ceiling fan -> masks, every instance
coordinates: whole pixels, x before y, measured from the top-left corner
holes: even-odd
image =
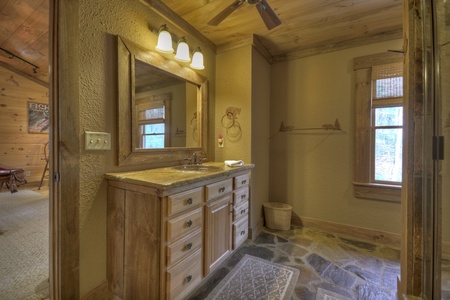
[[[256,4],[256,9],[257,7],[259,13],[267,28],[270,30],[281,24],[281,20],[279,19],[277,15],[269,5],[266,0],[236,0],[230,5],[218,14],[206,24],[216,26],[219,24],[234,11],[238,8],[244,3],[247,2],[250,4]]]

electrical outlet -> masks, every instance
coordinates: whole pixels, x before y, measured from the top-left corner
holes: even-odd
[[[85,131],[85,150],[110,150],[111,148],[111,135],[110,133],[100,132],[95,132]]]
[[[25,171],[25,176],[27,177],[31,176],[31,171]]]

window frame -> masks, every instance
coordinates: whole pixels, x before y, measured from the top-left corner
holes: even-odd
[[[171,141],[171,125],[170,127],[171,97],[172,99],[171,93],[163,93],[165,94],[153,95],[154,96],[140,98],[136,100],[136,119],[139,126],[139,147],[142,149],[158,149],[156,148],[143,148],[144,135],[145,129],[142,125],[153,124],[164,124],[164,147],[170,147]],[[153,108],[164,108],[164,118],[158,118],[142,120],[139,119],[139,112],[142,107]]]
[[[371,134],[371,150],[373,154],[371,157],[370,182],[373,183],[392,185],[401,185],[401,182],[396,184],[395,182],[391,181],[384,181],[375,179],[375,153],[376,129],[403,129],[403,121],[401,125],[387,125],[379,126],[375,125],[375,109],[378,108],[399,107],[403,107],[403,97],[397,98],[392,98],[381,100],[383,101],[374,100],[378,102],[372,104],[372,112],[371,117],[372,122],[371,129],[372,129]]]
[[[387,52],[354,58],[353,63],[353,68],[355,76],[354,111],[355,115],[354,146],[354,179],[353,183],[354,193],[354,197],[359,198],[397,202],[401,202],[401,196],[402,184],[397,184],[373,182],[372,171],[373,167],[373,158],[374,154],[372,149],[374,136],[373,132],[372,119],[373,108],[372,101],[372,67],[376,65],[395,63],[404,61],[404,54],[395,52]]]

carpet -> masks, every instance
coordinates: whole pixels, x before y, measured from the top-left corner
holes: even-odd
[[[27,300],[42,299],[48,296],[49,260],[49,197],[30,190],[20,190],[16,193],[4,192],[0,192],[0,299],[5,300]]]
[[[260,258],[249,255],[245,255],[239,262],[221,281],[208,296],[206,299],[211,300],[227,299],[231,300],[258,299],[283,300],[290,299],[300,273],[298,269],[270,262]]]

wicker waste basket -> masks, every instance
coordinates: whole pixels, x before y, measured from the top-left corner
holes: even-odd
[[[266,226],[271,229],[280,230],[289,230],[290,228],[291,218],[292,206],[283,203],[275,202],[266,202],[268,203],[263,203]]]

